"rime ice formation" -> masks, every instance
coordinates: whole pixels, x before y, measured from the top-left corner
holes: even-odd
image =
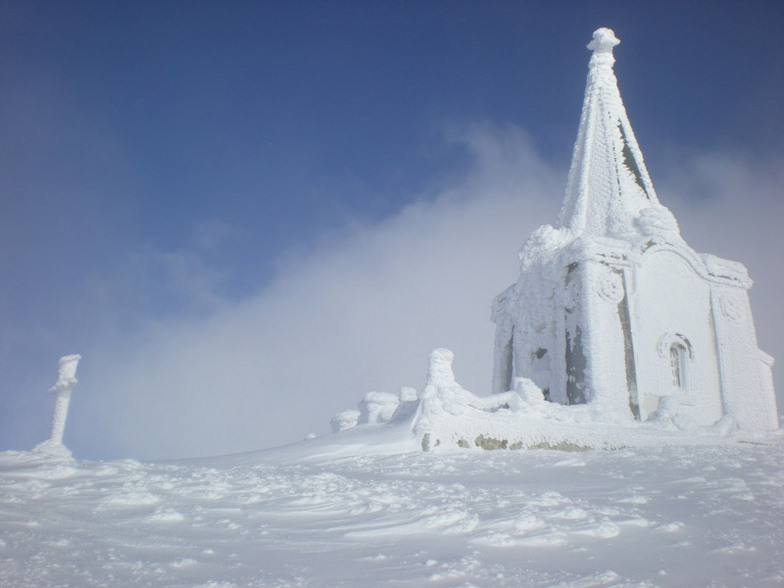
[[[620,42],[609,28],[597,29],[588,48],[592,51],[582,112],[559,227],[544,225],[531,235],[520,253],[520,277],[493,301],[491,317],[496,326],[492,396],[478,397],[458,386],[451,369],[452,353],[444,348],[432,352],[426,385],[416,400],[400,401],[391,423],[410,418],[410,429],[425,451],[441,446],[481,447],[486,449],[532,447],[607,448],[764,436],[779,428],[771,372],[773,359],[758,348],[748,295],[752,283],[743,264],[696,252],[684,242],[673,214],[659,202],[624,107],[613,70],[613,48]],[[344,412],[339,429],[352,427],[358,419]]]
[[[613,48],[620,42],[609,28],[596,30],[593,40],[588,46],[592,51],[581,119],[567,186],[567,194],[561,217],[561,224],[577,234],[634,240],[637,236],[636,220],[642,211],[662,208],[659,204],[620,96],[612,67],[614,63]]]
[[[666,418],[682,429],[723,423],[747,432],[765,432],[778,428],[771,374],[772,358],[758,349],[747,291],[752,285],[744,265],[693,251],[683,240],[672,212],[659,203],[618,91],[612,49],[619,42],[610,29],[598,29],[588,47],[592,52],[583,107],[559,228],[544,225],[532,235],[522,250],[520,279],[494,300],[492,317],[496,325],[494,392],[510,390],[515,377],[529,377],[551,401],[563,404],[586,404],[599,408],[604,417],[615,421]]]
[[[383,392],[377,392],[373,391],[366,394],[358,404],[356,409],[350,409],[337,414],[330,422],[333,432],[348,430],[358,425],[387,423],[395,417],[400,418],[399,412],[409,404],[417,399],[417,392],[410,388],[402,388],[399,395]]]
[[[82,357],[77,354],[65,356],[60,358],[59,362],[58,379],[54,386],[50,388],[48,392],[56,395],[51,436],[49,440],[36,446],[36,450],[48,453],[66,455],[71,455],[62,443],[70,398],[71,391],[78,381],[75,376],[78,363]]]

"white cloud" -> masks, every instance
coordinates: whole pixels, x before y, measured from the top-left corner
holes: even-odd
[[[315,250],[283,261],[276,279],[259,294],[238,304],[226,303],[206,319],[155,323],[130,345],[107,350],[93,360],[90,389],[85,381],[81,393],[92,396],[93,411],[111,424],[113,449],[132,456],[194,455],[242,450],[298,440],[310,431],[326,432],[331,415],[355,404],[364,393],[374,388],[394,392],[404,385],[420,387],[425,377],[427,355],[434,346],[449,346],[457,352],[456,370],[463,383],[480,392],[489,390],[492,341],[489,307],[492,297],[516,278],[517,251],[533,228],[558,213],[563,179],[539,161],[525,134],[517,129],[474,126],[450,139],[464,144],[475,162],[463,177],[379,224],[358,224],[323,239]]]
[[[91,382],[82,384],[85,411],[77,425],[84,453],[100,451],[137,457],[166,457],[234,452],[300,440],[308,431],[327,432],[330,416],[353,405],[369,390],[396,392],[402,385],[420,387],[425,377],[427,356],[432,347],[447,346],[455,352],[455,371],[461,384],[479,394],[490,392],[492,337],[489,309],[492,298],[517,277],[517,251],[536,225],[555,222],[561,203],[566,174],[541,162],[525,134],[518,129],[480,125],[451,133],[451,139],[466,146],[474,164],[463,176],[379,224],[358,224],[323,239],[315,250],[282,261],[277,277],[264,290],[240,303],[224,302],[207,318],[155,323],[123,347],[103,350],[92,362]],[[781,352],[779,338],[769,338],[768,329],[782,326],[775,305],[781,277],[775,273],[783,242],[776,225],[782,205],[775,193],[777,170],[755,170],[735,159],[721,162],[717,156],[706,156],[679,164],[659,185],[659,197],[678,214],[685,238],[697,248],[747,262],[757,282],[753,303],[766,351]],[[99,414],[107,431],[104,448],[91,447],[90,420]],[[711,186],[711,195],[703,194],[706,182]]]

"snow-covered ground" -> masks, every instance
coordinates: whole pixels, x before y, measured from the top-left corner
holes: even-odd
[[[0,452],[0,585],[5,586],[496,586],[759,586],[784,584],[784,439],[769,445],[745,444],[571,452],[542,450],[421,452],[395,453],[396,446],[381,443],[387,429],[371,426],[278,449],[227,457],[160,463],[78,461],[25,452]]]

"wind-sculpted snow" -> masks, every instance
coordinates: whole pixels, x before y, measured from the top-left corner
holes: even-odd
[[[30,453],[0,453],[0,585],[5,586],[423,586],[770,586],[784,583],[784,441],[771,446],[670,447],[582,452],[541,451],[374,454],[372,445],[337,456],[334,436],[266,452],[175,463],[83,462]]]

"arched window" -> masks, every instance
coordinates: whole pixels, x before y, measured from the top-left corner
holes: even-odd
[[[660,338],[658,349],[660,357],[666,361],[669,361],[671,384],[673,389],[685,394],[689,393],[689,374],[690,368],[694,359],[694,351],[689,339],[679,333],[669,333]]]
[[[688,351],[685,345],[679,342],[671,343],[669,350],[671,371],[672,371],[672,383],[674,387],[684,390],[686,389],[687,363]]]

